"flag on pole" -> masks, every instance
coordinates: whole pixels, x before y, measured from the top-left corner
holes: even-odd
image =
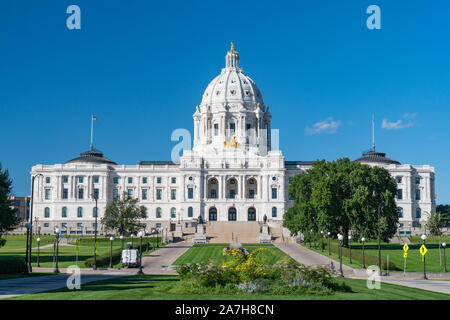
[[[93,115],[92,118],[95,122],[96,121],[99,119],[97,117]]]

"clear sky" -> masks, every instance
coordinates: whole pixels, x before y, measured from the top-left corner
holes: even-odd
[[[449,1],[358,0],[352,1],[263,1],[143,1],[43,0],[37,1],[9,0],[0,3],[0,163],[11,172],[15,195],[28,195],[30,187],[30,170],[33,165],[63,163],[89,148],[91,113],[97,116],[94,145],[119,164],[136,164],[142,160],[168,160],[175,143],[169,138],[175,128],[193,129],[192,116],[207,85],[224,68],[224,57],[232,40],[240,56],[240,66],[257,83],[272,114],[272,127],[280,129],[280,147],[287,160],[337,159],[344,156],[355,159],[371,146],[371,115],[375,112],[377,149],[402,163],[429,164],[435,167],[437,203],[450,203],[450,125],[450,36],[448,19]],[[81,30],[70,30],[66,28],[67,6],[75,4],[81,8]],[[366,7],[376,3],[381,9],[381,30],[368,30]]]

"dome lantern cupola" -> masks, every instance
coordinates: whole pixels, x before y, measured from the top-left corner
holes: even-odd
[[[239,55],[237,51],[235,51],[234,46],[234,42],[231,42],[231,46],[230,51],[227,52],[226,59],[226,68],[239,68]]]

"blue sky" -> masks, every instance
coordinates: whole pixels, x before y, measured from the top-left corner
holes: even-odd
[[[208,83],[219,73],[225,62],[224,57],[232,40],[240,56],[241,67],[257,83],[272,114],[272,128],[280,128],[280,147],[288,160],[334,159],[346,156],[354,160],[371,146],[371,114],[376,113],[376,148],[402,163],[429,164],[436,168],[437,203],[450,203],[450,160],[448,123],[450,118],[450,72],[448,19],[449,1],[247,1],[234,2],[218,1],[25,1],[2,1],[0,9],[0,163],[10,170],[16,195],[29,194],[29,171],[34,164],[64,163],[90,147],[90,114],[96,114],[95,145],[109,158],[121,164],[136,164],[141,160],[168,160],[175,142],[170,141],[171,132],[178,127],[193,130],[192,116]],[[66,7],[76,3],[81,9],[81,30],[68,30],[66,26]],[[366,9],[371,3],[381,7],[381,30],[368,30]]]

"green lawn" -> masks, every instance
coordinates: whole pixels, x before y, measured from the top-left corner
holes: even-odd
[[[447,244],[450,244],[450,237],[449,235],[445,235],[447,236],[437,237],[427,236],[426,243],[431,243],[436,244],[444,242]],[[422,244],[422,240],[420,235],[416,235],[418,236],[413,236],[409,237],[411,243],[418,243]]]
[[[94,240],[91,238],[81,239],[78,254],[78,263],[76,263],[77,259],[77,252],[75,244],[63,245],[59,245],[58,266],[61,268],[65,268],[69,266],[77,264],[80,268],[85,268],[84,261],[89,258],[93,257],[94,253]],[[0,248],[0,256],[18,256],[25,257],[25,249],[19,246],[20,243],[25,244],[25,236],[20,236],[14,235],[16,236],[8,236],[15,240],[8,241],[5,247]],[[48,248],[40,248],[39,253],[39,257],[40,267],[54,267],[54,263],[53,258],[54,254],[53,245]],[[109,238],[98,238],[98,255],[110,253],[110,242]],[[36,267],[38,249],[32,249],[32,267]],[[113,240],[113,249],[121,249],[121,242],[119,238]],[[143,238],[143,244],[147,242],[153,243],[157,239],[152,237]],[[135,237],[134,241],[134,245],[137,249],[139,246],[139,241]],[[124,240],[124,247],[131,239],[129,238]],[[122,266],[118,263],[113,266],[118,268]],[[50,238],[54,240],[54,236]],[[8,246],[8,242],[10,242],[9,248]],[[54,244],[50,242],[46,244]],[[17,246],[19,248],[13,248]]]
[[[186,263],[195,263],[213,261],[216,263],[220,263],[231,260],[228,256],[223,256],[223,249],[229,246],[229,244],[207,244],[205,245],[195,245],[188,250],[173,263],[174,265],[178,265]],[[265,249],[261,254],[261,257],[265,260],[267,264],[274,264],[284,258],[288,256],[277,248],[270,244],[265,245],[263,244],[243,244],[244,248],[251,252],[256,249],[261,247]]]
[[[396,244],[383,244],[381,247],[382,260],[387,260],[387,256],[389,256],[389,260],[395,264],[397,270],[389,270],[392,271],[399,271],[403,272],[404,262],[402,245]],[[443,272],[443,252],[441,248],[442,267],[440,264],[439,248],[430,248],[434,245],[430,244],[427,245],[428,251],[425,257],[426,259],[426,272]],[[419,251],[419,245],[410,245],[406,262],[406,272],[422,272],[423,268],[422,257]],[[349,263],[349,257],[344,254],[343,257],[343,263],[355,268],[362,268],[362,259],[360,260],[356,259],[354,255],[352,257],[352,264]],[[367,256],[378,257],[377,245],[365,245],[365,255]],[[320,246],[310,248],[309,244],[304,246],[317,252],[328,256],[327,242],[324,242],[325,248],[323,252],[320,250]],[[352,253],[362,253],[362,248],[361,244],[352,243]],[[450,270],[450,250],[446,250],[447,265],[447,269]],[[338,261],[338,254],[332,252],[330,257]],[[333,244],[338,245],[335,241]]]
[[[338,280],[343,281],[352,288],[352,292],[340,292],[327,296],[299,295],[295,296],[277,295],[249,294],[244,293],[237,295],[187,294],[171,293],[171,288],[175,285],[178,280],[177,276],[157,275],[136,275],[94,282],[82,285],[81,290],[70,290],[66,288],[44,293],[22,295],[22,296],[11,298],[13,300],[53,300],[57,299],[64,300],[163,300],[167,299],[174,300],[203,300],[226,299],[258,299],[281,300],[362,300],[393,300],[450,299],[450,295],[443,294],[390,284],[382,283],[380,291],[375,289],[371,290],[367,288],[365,280],[351,279]]]

